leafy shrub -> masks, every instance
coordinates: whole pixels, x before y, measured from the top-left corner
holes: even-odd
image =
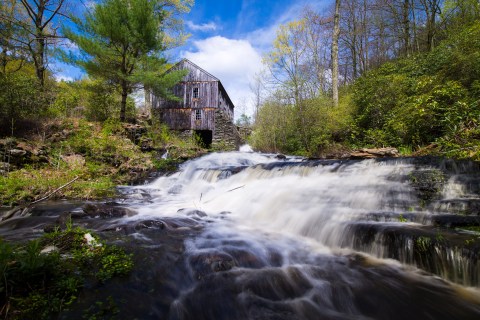
[[[31,66],[27,65],[17,72],[8,72],[4,74],[0,74],[0,136],[16,134],[20,131],[27,129],[20,124],[25,121],[30,121],[39,119],[44,116],[48,106],[54,98],[54,86],[51,81],[47,81],[46,86],[41,88]]]
[[[38,239],[19,245],[12,245],[0,240],[0,274],[2,281],[0,281],[0,315],[5,316],[5,319],[51,319],[57,314],[66,309],[75,301],[79,291],[87,281],[105,282],[114,277],[127,275],[133,267],[132,256],[119,247],[108,245],[87,231],[78,227],[73,227],[70,220],[65,231],[57,230]],[[56,248],[49,252],[41,252],[46,247]],[[86,237],[87,233],[90,240],[90,244]]]
[[[453,35],[430,53],[420,54],[415,57],[387,63],[378,68],[367,73],[355,82],[353,89],[353,101],[358,110],[355,116],[356,127],[354,139],[361,139],[353,142],[374,146],[390,145],[400,147],[423,146],[434,142],[441,143],[444,149],[449,155],[455,155],[449,149],[458,147],[455,141],[465,141],[469,133],[477,131],[480,113],[479,104],[480,98],[478,80],[480,76],[480,22],[466,28],[462,32]]]

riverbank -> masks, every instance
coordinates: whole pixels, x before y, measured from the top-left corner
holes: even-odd
[[[116,186],[142,183],[152,172],[160,172],[166,174],[175,170],[180,162],[203,154],[207,151],[197,146],[193,140],[180,139],[164,128],[153,128],[146,123],[134,125],[108,121],[104,123],[89,122],[79,119],[64,119],[43,124],[40,129],[21,138],[15,137],[0,139],[0,205],[9,207],[29,203],[49,195],[53,198],[62,199],[96,199],[114,196]],[[168,151],[168,158],[164,156]]]
[[[359,160],[314,160],[244,152],[236,153],[212,153],[189,162],[174,174],[162,177],[150,185],[121,188],[122,196],[114,202],[110,200],[69,203],[65,201],[41,202],[26,216],[20,216],[0,223],[0,232],[5,241],[14,242],[37,238],[52,229],[61,228],[65,219],[96,234],[108,244],[116,244],[132,257],[133,265],[129,273],[104,283],[85,282],[75,301],[58,312],[58,319],[87,318],[140,319],[249,319],[253,318],[304,319],[330,318],[333,314],[341,318],[410,319],[475,319],[480,315],[479,274],[480,235],[478,231],[479,215],[479,164],[433,157]],[[333,288],[340,288],[335,294],[327,295]]]

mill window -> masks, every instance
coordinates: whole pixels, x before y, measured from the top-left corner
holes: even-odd
[[[201,120],[201,110],[195,110],[195,120]]]
[[[193,89],[193,98],[198,98],[199,96],[199,89],[200,88],[196,87],[194,88]]]

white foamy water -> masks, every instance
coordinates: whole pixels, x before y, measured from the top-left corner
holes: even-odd
[[[418,196],[418,191],[412,183],[413,170],[438,170],[427,167],[419,167],[412,159],[347,161],[304,161],[300,158],[282,158],[275,156],[249,152],[214,153],[185,163],[178,172],[170,176],[159,178],[151,184],[134,188],[145,200],[133,205],[139,214],[128,219],[138,219],[193,215],[199,217],[192,210],[201,211],[200,219],[215,221],[216,232],[231,238],[231,231],[236,230],[255,242],[255,234],[279,234],[301,241],[314,241],[319,251],[346,249],[363,251],[379,258],[394,258],[404,263],[425,267],[436,274],[463,284],[475,284],[478,280],[476,274],[480,267],[466,254],[454,244],[444,245],[443,235],[434,229],[432,219],[437,213],[447,213],[441,208],[449,208],[450,197],[462,198],[465,185],[453,175],[446,180],[443,190],[439,190],[440,199],[428,207]],[[423,250],[434,253],[427,259],[422,257]],[[446,230],[453,243],[458,240]]]
[[[153,203],[137,207],[140,215],[159,216],[177,214],[178,210],[186,208],[200,210],[213,217],[224,211],[230,212],[229,218],[237,224],[266,230],[310,237],[318,240],[322,243],[333,245],[340,242],[342,236],[343,222],[354,220],[368,213],[384,210],[393,211],[411,201],[410,188],[403,182],[392,179],[400,173],[406,175],[412,170],[413,166],[405,163],[391,164],[371,160],[352,163],[332,162],[315,166],[303,164],[297,158],[293,164],[289,163],[292,159],[278,160],[275,156],[241,152],[211,154],[184,164],[179,172],[169,177],[161,177],[149,185],[137,188],[151,195]]]

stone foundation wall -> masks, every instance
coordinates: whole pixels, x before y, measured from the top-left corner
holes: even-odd
[[[241,135],[236,125],[233,124],[231,120],[227,117],[223,111],[216,109],[215,112],[215,128],[213,134],[211,147],[215,149],[227,151],[234,150],[238,150],[241,144],[245,144],[245,139]],[[188,138],[192,136],[195,130],[179,130],[180,136],[184,138]]]
[[[238,150],[241,143],[241,138],[236,126],[233,123],[221,110],[217,109],[215,112],[215,129],[213,135],[212,147],[217,149],[226,150]]]
[[[246,144],[248,139],[252,133],[253,130],[251,128],[247,127],[237,126],[237,129],[239,133],[241,141],[241,144]]]

